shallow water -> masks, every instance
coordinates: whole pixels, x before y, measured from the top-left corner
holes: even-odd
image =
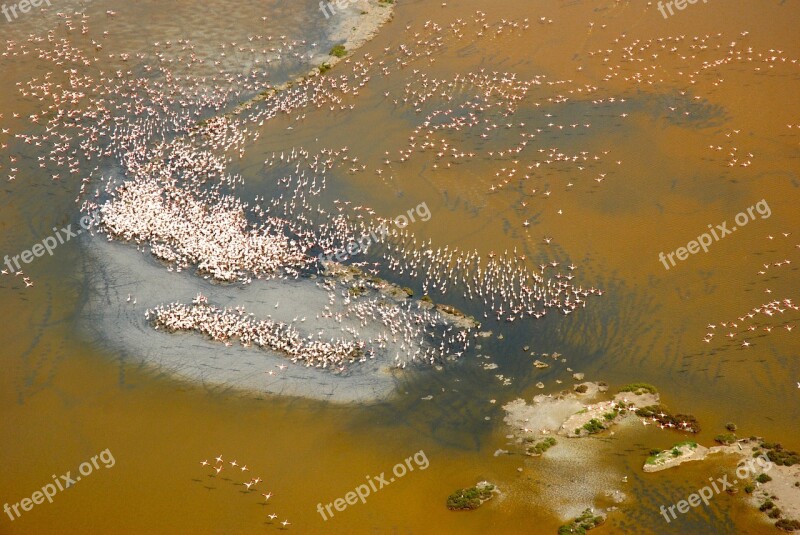
[[[498,448],[508,448],[501,405],[517,397],[557,391],[571,383],[568,367],[615,387],[633,381],[653,382],[672,411],[694,413],[703,429],[696,440],[708,446],[729,420],[737,423],[743,435],[763,435],[797,450],[799,328],[787,331],[799,318],[790,311],[760,323],[748,349],[727,340],[721,325],[772,299],[797,298],[799,127],[798,76],[797,6],[783,2],[695,4],[665,21],[654,7],[630,2],[574,2],[543,5],[511,2],[401,3],[393,21],[360,51],[395,62],[397,46],[429,35],[424,22],[469,21],[461,37],[449,34],[432,53],[385,77],[376,74],[357,97],[345,97],[353,111],[308,110],[270,120],[231,169],[244,175],[243,197],[281,192],[262,162],[273,151],[347,146],[370,170],[350,175],[341,167],[328,175],[325,199],[344,198],[389,218],[425,201],[433,217],[412,227],[417,239],[490,253],[517,248],[531,269],[548,260],[577,264],[576,280],[606,292],[575,313],[509,323],[486,318],[483,327],[505,337],[488,339],[445,371],[419,371],[390,398],[374,405],[340,405],[296,398],[246,395],[232,388],[192,384],[141,363],[128,345],[102,343],[85,331],[88,304],[104,271],[81,241],[67,243],[24,269],[36,285],[26,290],[19,277],[1,276],[3,432],[2,501],[14,503],[108,447],[117,462],[13,521],[2,518],[1,533],[239,533],[280,528],[266,518],[273,511],[297,533],[553,533],[573,509],[562,501],[586,478],[603,478],[629,495],[600,533],[762,533],[773,529],[736,497],[723,494],[667,526],[658,507],[677,502],[734,464],[718,461],[650,474],[640,472],[648,450],[684,439],[678,434],[636,426],[573,447],[587,460],[584,470],[559,467],[560,459],[492,456]],[[64,2],[58,8],[67,12],[83,6],[90,17],[90,36],[69,33],[74,46],[87,51],[106,29],[103,53],[177,53],[174,43],[183,38],[197,43],[196,55],[215,59],[222,43],[243,42],[252,35],[286,35],[330,48],[327,23],[313,3],[218,2],[212,9],[193,1],[166,10],[157,2]],[[507,120],[496,113],[486,116],[500,126],[488,141],[459,131],[439,131],[440,137],[481,157],[437,162],[430,150],[399,164],[397,154],[428,112],[455,109],[477,92],[467,85],[416,107],[394,105],[408,83],[420,90],[423,78],[445,80],[481,69],[515,73],[520,81],[544,76]],[[3,189],[0,204],[2,254],[17,254],[77,217],[75,198],[81,173],[54,183],[22,142],[0,134]],[[42,104],[17,92],[16,82],[44,76],[53,67],[28,56],[0,59],[0,124],[16,133],[34,131],[25,118]],[[314,510],[422,449],[430,462],[326,521]],[[772,211],[666,271],[658,259],[723,221],[729,221],[764,198]],[[499,483],[504,495],[473,513],[453,514],[443,507],[447,494],[483,479]],[[213,479],[198,462],[221,455],[247,464],[275,495],[265,507],[257,491],[246,495],[232,469]],[[56,26],[55,10],[0,25],[0,38],[19,41]],[[476,36],[475,10],[487,11],[487,23],[530,18],[530,30]],[[732,40],[765,56],[703,70],[703,62],[725,57]],[[538,353],[559,352],[568,360],[537,371],[523,345]],[[286,61],[264,76],[274,85],[310,67]],[[244,73],[253,66],[251,53],[226,55],[225,72]],[[488,157],[520,141],[519,131],[537,133],[519,157]],[[439,299],[483,319],[483,307],[451,292]],[[562,154],[589,153],[589,161],[543,163],[554,146]],[[646,40],[686,36],[663,50],[639,50]],[[488,189],[519,159],[517,176],[495,194]],[[380,275],[420,293],[421,282],[383,270]],[[122,63],[97,53],[97,70],[122,68]],[[762,264],[793,260],[758,276]],[[695,36],[709,35],[706,49],[693,48]],[[717,324],[712,342],[703,343],[707,324]],[[16,181],[4,181],[10,166],[20,169]],[[232,104],[253,94],[246,90],[229,99]],[[523,167],[534,161],[543,162],[532,174]],[[626,58],[622,46],[633,46],[634,59]],[[500,131],[510,121],[528,126]],[[113,317],[96,324],[113,330]],[[7,154],[26,154],[11,165]],[[153,46],[170,39],[173,50]],[[384,151],[396,162],[383,167]],[[507,387],[494,374],[513,378]]]

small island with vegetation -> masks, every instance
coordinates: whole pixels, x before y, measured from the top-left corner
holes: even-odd
[[[671,415],[666,406],[659,404],[654,404],[643,407],[636,410],[636,415],[644,418],[648,418],[662,429],[671,429],[684,432],[697,433],[701,430],[696,418],[690,414],[679,414]]]
[[[767,516],[769,520],[776,521],[775,527],[788,532],[800,530],[800,499],[800,453],[786,449],[779,443],[769,442],[755,436],[740,439],[735,433],[737,426],[729,422],[725,427],[728,432],[718,435],[713,439],[719,444],[708,448],[691,441],[681,442],[669,449],[661,451],[656,449],[652,450],[643,467],[644,472],[653,472],[675,467],[687,461],[703,461],[710,455],[719,453],[734,455],[739,458],[736,474],[738,480],[726,491],[730,494],[736,494],[741,483],[749,503]],[[749,476],[744,478],[740,472],[744,470]]]
[[[447,499],[447,508],[453,511],[474,510],[493,497],[494,493],[497,492],[496,488],[493,484],[483,481],[470,488],[460,489],[451,494]]]
[[[693,441],[686,441],[675,444],[672,448],[662,451],[655,449],[650,451],[650,455],[647,459],[643,468],[644,472],[654,472],[670,468],[691,460],[702,460],[709,450]]]
[[[556,439],[552,437],[546,437],[546,438],[534,444],[527,447],[526,451],[528,455],[533,456],[539,456],[541,455],[557,443]]]
[[[604,515],[595,515],[593,509],[586,509],[580,516],[569,523],[559,527],[558,531],[558,535],[584,535],[588,531],[603,524],[606,519]]]
[[[586,405],[564,422],[558,433],[572,438],[592,436],[606,430],[634,411],[638,414],[637,406],[659,406],[659,397],[657,389],[653,386],[646,383],[633,383],[621,388],[611,401],[602,401]],[[573,389],[575,393],[591,397],[604,390],[592,383],[588,382],[577,385]]]

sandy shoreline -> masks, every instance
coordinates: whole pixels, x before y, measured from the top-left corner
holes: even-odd
[[[578,515],[577,511],[596,506],[603,497],[616,496],[615,503],[624,500],[624,495],[614,484],[602,483],[595,478],[582,482],[580,486],[570,486],[566,482],[573,482],[567,475],[574,471],[579,450],[582,464],[599,455],[590,446],[578,450],[578,444],[587,445],[593,441],[579,440],[597,433],[601,436],[614,434],[608,429],[615,425],[639,420],[644,423],[653,419],[634,414],[634,407],[659,406],[660,400],[656,391],[619,392],[610,401],[600,398],[607,389],[603,383],[587,382],[572,388],[587,387],[554,395],[536,395],[530,404],[522,399],[514,400],[503,407],[506,412],[505,422],[513,434],[507,436],[528,456],[545,458],[558,468],[557,477],[569,491],[557,501],[548,495],[552,507],[565,519]],[[784,450],[779,444],[769,443],[760,438],[740,439],[725,444],[706,447],[690,439],[692,433],[685,429],[672,429],[684,435],[673,447],[651,455],[642,466],[642,472],[653,473],[677,467],[684,463],[703,461],[716,454],[735,456],[737,465],[728,493],[735,494],[743,489],[748,504],[762,511],[764,522],[800,520],[800,463],[787,466],[780,461],[797,462],[800,454]]]
[[[800,463],[788,466],[772,462],[768,457],[772,448],[767,448],[763,439],[752,437],[748,439],[740,439],[733,443],[708,447],[698,445],[691,447],[684,445],[677,447],[681,454],[663,463],[645,464],[643,468],[644,472],[655,472],[676,467],[686,462],[703,461],[712,455],[717,454],[735,456],[737,465],[729,492],[737,494],[742,486],[748,496],[746,500],[750,505],[763,511],[765,523],[770,519],[769,513],[777,508],[780,512],[780,519],[800,520]],[[671,450],[664,450],[658,457],[671,455]]]

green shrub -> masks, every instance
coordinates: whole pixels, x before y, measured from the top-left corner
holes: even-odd
[[[763,473],[756,477],[756,481],[757,481],[762,484],[772,480],[772,478],[768,475],[764,473]]]
[[[767,450],[767,455],[771,462],[778,465],[791,466],[796,464],[800,464],[800,452],[784,450],[783,446],[779,443],[762,442],[761,446]]]
[[[789,532],[800,530],[800,521],[794,520],[781,519],[776,522],[775,526],[780,529]]]
[[[726,429],[731,432],[735,432],[737,429],[737,425],[731,422],[730,422],[725,425],[725,427]]]
[[[644,393],[656,394],[658,391],[656,387],[650,384],[646,383],[631,383],[621,388],[618,392],[631,392],[638,395]]]
[[[673,429],[697,433],[700,429],[697,419],[693,415],[687,414],[678,414],[672,415],[664,405],[653,405],[635,409],[635,414],[644,418],[655,418],[657,422],[665,426],[671,423]],[[685,427],[682,423],[688,424]]]
[[[451,494],[447,499],[447,508],[451,510],[472,510],[478,508],[482,502],[491,498],[494,485],[479,486],[464,489],[460,489]]]
[[[724,445],[728,445],[733,444],[736,440],[736,436],[732,434],[722,434],[714,437],[714,440],[719,443]]]
[[[543,440],[539,442],[534,445],[527,448],[528,453],[540,455],[542,454],[557,443],[554,437],[548,437]]]
[[[748,483],[744,488],[745,492],[749,494],[753,492],[755,490],[755,486],[751,483]]]
[[[344,45],[340,44],[336,44],[338,45],[333,46],[329,53],[329,55],[341,58],[347,55],[347,53]]]
[[[604,425],[597,419],[593,418],[590,421],[583,425],[583,429],[587,430],[589,434],[594,434],[606,429]]]
[[[605,522],[605,518],[601,516],[594,516],[590,509],[586,509],[578,518],[567,524],[560,526],[558,530],[558,535],[585,535],[586,531],[590,530],[604,523]]]

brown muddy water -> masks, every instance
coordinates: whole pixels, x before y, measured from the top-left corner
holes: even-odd
[[[115,459],[15,520],[0,514],[0,533],[258,533],[262,532],[431,534],[446,533],[554,533],[573,511],[564,494],[580,505],[594,501],[582,488],[620,488],[628,497],[595,533],[776,533],[741,497],[724,494],[667,525],[658,506],[673,504],[734,466],[720,459],[647,475],[640,470],[648,451],[684,440],[680,434],[634,425],[586,441],[572,470],[556,470],[554,460],[493,453],[509,447],[501,406],[512,399],[570,388],[571,369],[616,387],[638,380],[654,384],[671,410],[695,414],[703,430],[695,439],[708,446],[731,420],[743,436],[760,435],[798,450],[800,313],[781,304],[783,312],[746,318],[749,311],[773,300],[799,302],[800,186],[800,10],[794,2],[710,1],[662,18],[656,3],[613,1],[398,2],[392,21],[354,54],[395,65],[401,44],[413,49],[404,68],[372,73],[370,83],[344,101],[354,109],[313,108],[265,122],[243,156],[229,166],[244,177],[243,195],[273,195],[276,190],[262,162],[273,151],[345,146],[369,168],[363,173],[332,172],[325,196],[353,201],[389,218],[425,201],[433,217],[412,227],[418,239],[486,254],[516,249],[531,269],[550,261],[577,265],[574,282],[605,291],[578,311],[509,323],[483,317],[484,308],[450,293],[441,299],[475,316],[495,335],[442,371],[420,370],[392,397],[375,403],[351,405],[247,393],[211,383],[186,382],[137,359],[135,347],[121,347],[86,329],[86,302],[104,266],[88,256],[84,235],[23,268],[35,285],[27,289],[20,276],[0,276],[2,319],[2,453],[0,502],[14,504],[105,450]],[[330,49],[336,16],[325,19],[314,2],[143,2],[53,0],[51,9],[0,21],[0,125],[11,132],[0,134],[0,252],[14,256],[52,234],[51,227],[77,221],[76,194],[96,163],[75,173],[37,165],[36,150],[13,135],[42,133],[28,116],[42,112],[42,102],[21,93],[27,82],[58,70],[31,51],[46,46],[48,31],[97,58],[92,71],[139,68],[137,53],[153,54],[156,42],[192,40],[196,55],[220,61],[227,73],[252,73],[254,53],[220,55],[221,43],[244,42],[255,35],[286,35]],[[443,126],[431,139],[437,146],[398,161],[427,115],[437,112],[436,126],[470,114],[459,105],[487,90],[487,99],[506,99],[499,81],[481,89],[458,83],[432,91],[432,82],[481,73],[541,82],[520,93],[506,115],[491,111],[486,138]],[[421,450],[428,462],[325,521],[316,510]],[[454,514],[443,505],[450,492],[485,479],[496,483],[503,493],[476,511]],[[737,230],[666,270],[660,259],[722,222]],[[276,63],[262,78],[275,85],[311,68],[297,58]],[[538,353],[559,352],[566,360],[540,372],[522,346]],[[68,31],[59,13],[86,13],[88,32]],[[265,482],[246,493],[234,458]],[[381,276],[420,292],[420,282],[382,267]],[[215,478],[199,463],[222,454],[228,468]],[[443,143],[476,157],[436,157]],[[229,108],[255,93],[244,89],[229,99]],[[43,37],[16,55],[30,35]],[[499,368],[483,370],[486,354]],[[523,140],[529,141],[519,153],[507,152]],[[414,92],[433,93],[422,103]],[[265,506],[260,492],[274,493]]]

